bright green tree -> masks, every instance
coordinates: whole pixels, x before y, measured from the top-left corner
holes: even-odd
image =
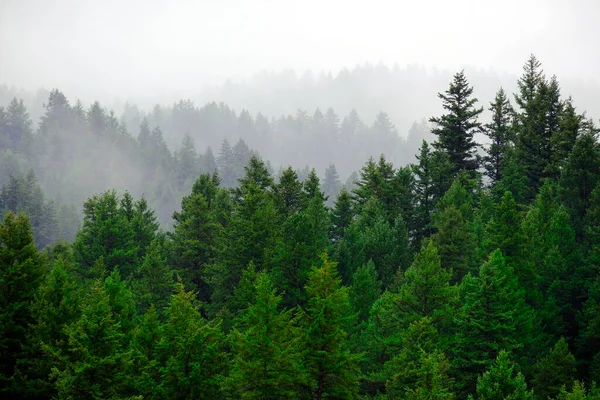
[[[292,310],[282,311],[278,309],[282,299],[276,292],[268,275],[264,272],[257,274],[254,299],[236,323],[236,327],[230,335],[233,353],[233,360],[230,373],[225,383],[225,388],[238,398],[249,399],[266,399],[299,398],[302,388],[306,383],[306,376],[303,370],[301,349],[302,335],[293,317]]]
[[[506,399],[517,400],[529,400],[533,398],[533,393],[527,390],[527,385],[525,381],[525,377],[517,370],[514,363],[510,358],[509,351],[500,351],[494,362],[487,371],[478,377],[476,391],[477,395],[477,399],[486,400],[502,400]]]
[[[201,316],[194,292],[186,292],[180,283],[167,311],[167,316],[159,346],[162,362],[160,385],[163,389],[165,398],[221,398],[220,390],[225,370],[225,354],[223,350],[224,338],[218,320],[207,321]]]
[[[313,267],[309,275],[309,280],[306,286],[308,298],[308,303],[305,309],[303,327],[306,337],[304,346],[306,351],[305,364],[308,373],[310,396],[315,399],[319,400],[327,398],[350,399],[355,398],[358,392],[360,377],[359,362],[360,356],[350,352],[347,340],[347,330],[351,325],[353,317],[347,288],[341,286],[341,280],[338,275],[335,263],[330,261],[324,256],[320,267]]]

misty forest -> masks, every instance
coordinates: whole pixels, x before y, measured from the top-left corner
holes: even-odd
[[[485,99],[464,69],[450,76],[436,99],[438,114],[415,115],[407,136],[402,136],[384,109],[368,112],[364,119],[355,110],[327,108],[272,116],[211,101],[200,107],[189,99],[145,108],[128,103],[119,114],[97,102],[86,105],[56,89],[47,92],[40,112],[6,86],[1,88],[0,127],[0,391],[5,399],[514,399],[600,399],[600,252],[600,128],[533,55],[524,63],[522,75]]]

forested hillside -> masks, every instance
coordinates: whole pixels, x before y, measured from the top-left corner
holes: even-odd
[[[40,399],[295,399],[599,399],[600,363],[600,151],[597,126],[562,92],[557,78],[546,76],[534,55],[525,64],[514,94],[499,87],[494,98],[480,99],[464,71],[456,73],[439,97],[443,112],[429,118],[431,141],[420,140],[411,164],[394,163],[409,146],[395,134],[384,114],[360,135],[348,125],[365,127],[351,114],[340,122],[333,112],[269,121],[214,104],[198,109],[183,101],[172,107],[170,119],[157,118],[160,109],[140,121],[139,133],[132,136],[126,123],[96,103],[88,110],[69,102],[59,90],[52,91],[36,132],[22,101],[16,99],[0,111],[0,214],[0,391],[5,398]],[[232,129],[216,154],[209,148],[199,155],[190,136],[182,136],[182,146],[172,153],[158,124],[171,120],[181,132],[202,125],[207,139],[217,129]],[[270,135],[265,143],[285,143],[306,155],[306,164],[327,172],[276,165],[252,148],[255,135]],[[357,175],[344,184],[331,161],[341,145],[368,153]],[[323,138],[321,148],[302,148],[305,133]],[[279,142],[284,122],[294,134]],[[487,136],[483,149],[474,138]],[[195,117],[215,124],[196,125]],[[379,147],[393,154],[372,154]]]

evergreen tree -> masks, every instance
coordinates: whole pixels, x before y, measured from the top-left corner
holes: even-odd
[[[43,265],[35,247],[29,221],[25,215],[21,214],[16,216],[9,211],[0,227],[0,393],[10,394],[10,380],[15,372],[16,366],[26,340],[27,326],[33,322],[30,305],[35,295],[38,286],[43,275]]]
[[[199,164],[199,157],[196,151],[193,139],[187,133],[183,139],[182,145],[174,154],[176,166],[176,170],[177,182],[180,188],[187,183],[193,183],[189,180],[195,180],[200,171]]]
[[[566,341],[562,337],[545,357],[541,358],[534,366],[534,377],[532,386],[536,395],[542,398],[554,398],[559,394],[562,387],[571,388],[576,372],[576,362],[575,358],[570,352]]]
[[[575,226],[578,238],[582,236],[583,222],[586,212],[590,206],[590,199],[592,192],[600,180],[600,149],[594,137],[585,133],[577,139],[567,159],[559,181],[559,191],[562,202],[571,212]]]
[[[76,258],[80,266],[81,275],[88,278],[93,276],[92,268],[95,262],[101,257],[103,258],[107,271],[119,270],[126,277],[132,272],[137,260],[138,248],[136,244],[133,230],[125,215],[119,209],[119,199],[113,190],[100,195],[91,196],[84,204],[84,216],[83,225],[77,236],[74,246]]]
[[[453,167],[445,153],[437,152],[432,152],[427,142],[423,141],[417,157],[419,163],[412,166],[413,172],[415,176],[415,200],[416,204],[415,221],[414,245],[419,248],[422,239],[429,236],[433,233],[433,229],[431,225],[431,219],[437,203],[450,186],[451,182],[451,172]]]
[[[135,392],[144,398],[166,398],[165,393],[165,388],[162,379],[163,358],[159,344],[163,335],[164,325],[161,324],[158,313],[154,306],[151,306],[141,317],[138,324],[134,330],[132,336],[131,348],[132,356],[132,367],[130,372]]]
[[[369,262],[363,265],[356,270],[352,277],[352,283],[349,294],[350,302],[354,311],[358,313],[357,320],[359,323],[367,320],[370,311],[374,303],[381,295],[382,284],[379,280],[375,265],[371,259]]]
[[[432,117],[429,121],[437,125],[432,131],[438,138],[433,147],[447,153],[450,160],[454,165],[454,174],[463,169],[469,171],[476,171],[479,165],[478,159],[475,153],[477,145],[473,138],[474,134],[482,128],[477,119],[484,109],[474,107],[478,100],[472,97],[473,89],[469,84],[463,71],[454,75],[448,90],[444,93],[439,93],[438,96],[442,101],[443,108],[448,112],[440,117]]]
[[[430,398],[453,399],[455,395],[451,392],[452,382],[448,375],[450,365],[444,353],[437,349],[436,342],[437,332],[433,326],[430,318],[426,317],[411,323],[401,335],[402,348],[390,361],[385,363],[384,370],[387,377],[385,386],[388,398],[426,399]]]
[[[319,256],[327,249],[330,226],[329,216],[320,198],[313,198],[305,209],[292,215],[283,223],[282,232],[274,253],[272,270],[278,282],[278,286],[284,291],[284,306],[295,306],[304,303],[306,297],[303,289],[307,281],[309,272],[312,266],[319,260]]]
[[[450,285],[450,280],[452,276],[452,270],[443,268],[436,247],[430,240],[416,256],[414,262],[405,272],[402,278],[402,284],[395,298],[395,315],[406,325],[427,316],[438,330],[440,335],[446,334],[458,299],[456,287]]]
[[[196,296],[195,292],[185,292],[183,286],[179,284],[167,311],[167,320],[165,324],[161,339],[158,345],[162,356],[161,381],[165,398],[221,398],[221,387],[225,365],[223,346],[224,339],[218,320],[206,321],[201,315],[195,300]]]
[[[155,212],[149,206],[146,199],[143,195],[139,200],[134,203],[132,217],[130,221],[134,235],[134,240],[138,247],[138,259],[141,260],[144,258],[147,249],[157,236],[159,226]]]
[[[348,292],[347,288],[341,286],[341,282],[336,269],[336,264],[324,257],[320,267],[313,267],[309,275],[309,280],[306,286],[308,298],[303,325],[306,336],[305,347],[306,353],[304,365],[308,371],[310,396],[315,399],[320,400],[326,398],[351,399],[356,397],[358,392],[360,376],[358,364],[359,356],[350,352],[347,340],[347,329],[350,325],[352,316]]]
[[[515,370],[515,365],[510,359],[508,351],[500,351],[494,362],[487,371],[480,376],[477,381],[477,398],[483,400],[497,400],[504,399],[529,400],[533,398],[533,393],[528,391],[524,376],[519,372]]]
[[[478,278],[467,274],[461,285],[461,299],[462,305],[457,317],[457,333],[453,363],[457,370],[456,382],[462,393],[471,393],[475,388],[475,378],[489,366],[502,350],[511,351],[521,351],[531,341],[532,312],[525,303],[524,294],[512,269],[507,265],[500,251],[496,250],[490,256],[488,261],[481,266]]]
[[[214,181],[208,174],[199,177],[192,189],[192,193],[182,199],[181,212],[175,212],[172,217],[175,221],[174,230],[170,235],[172,239],[172,265],[180,269],[186,283],[194,286],[202,300],[210,300],[210,290],[207,280],[207,267],[213,262],[221,248],[222,233],[223,229],[218,221],[214,208],[217,186]]]
[[[153,306],[157,312],[162,312],[168,305],[171,297],[174,291],[175,285],[172,269],[167,265],[164,248],[160,241],[156,240],[150,246],[141,264],[136,271],[132,285],[140,313],[143,314]]]
[[[560,95],[558,85],[554,78],[548,83],[541,69],[541,63],[532,55],[523,67],[524,71],[518,82],[519,92],[515,97],[516,102],[520,109],[517,113],[517,148],[519,161],[525,177],[527,199],[531,201],[542,184],[541,180],[552,175],[551,164],[553,156],[551,138],[558,130],[558,119],[560,103]]]
[[[333,209],[331,211],[332,230],[331,235],[334,242],[338,242],[343,239],[345,229],[349,227],[354,218],[352,201],[350,193],[344,188],[342,188],[339,193],[334,203]]]
[[[64,329],[79,318],[80,294],[71,272],[72,268],[61,256],[54,263],[36,292],[35,297],[31,305],[31,315],[34,321],[28,326],[27,341],[23,346],[23,356],[18,360],[18,364],[15,382],[19,393],[25,397],[32,398],[49,398],[56,394],[54,386],[50,379],[51,369],[57,366],[52,353],[65,353],[68,349],[68,339]]]
[[[275,195],[279,211],[284,215],[288,216],[299,210],[304,202],[304,195],[302,191],[302,183],[299,182],[296,172],[290,167],[289,167],[283,171],[278,183],[275,187]]]
[[[236,323],[237,327],[230,335],[234,357],[230,373],[224,387],[237,397],[247,399],[266,399],[299,398],[302,388],[306,383],[305,375],[302,369],[301,332],[294,322],[291,311],[279,311],[278,307],[282,299],[276,292],[267,274],[263,272],[256,277],[254,300]]]
[[[510,103],[502,87],[497,93],[494,100],[490,105],[489,109],[492,113],[492,122],[486,125],[484,132],[489,138],[491,142],[483,161],[486,173],[490,180],[490,186],[495,187],[496,183],[502,179],[502,174],[505,164],[506,151],[514,142],[513,134],[511,124],[514,112]]]
[[[222,143],[221,149],[218,157],[216,161],[216,164],[218,167],[219,174],[222,180],[223,185],[228,188],[234,187],[236,184],[236,178],[235,171],[234,156],[232,148],[227,139],[224,139]]]
[[[58,353],[59,363],[63,368],[53,370],[52,376],[55,380],[59,398],[81,398],[85,397],[94,399],[113,398],[128,398],[131,394],[130,380],[128,374],[131,361],[131,355],[127,348],[126,338],[128,334],[120,323],[120,316],[115,308],[123,304],[113,304],[102,280],[98,279],[94,283],[89,292],[84,299],[80,318],[72,324],[68,325],[65,331],[68,337],[68,351],[64,353]]]
[[[493,218],[487,225],[488,237],[487,248],[491,251],[499,249],[505,257],[507,263],[518,262],[515,258],[519,255],[520,247],[522,240],[522,236],[520,229],[522,217],[518,209],[514,198],[510,192],[506,191],[503,196],[500,204],[496,206]]]
[[[325,196],[330,204],[332,203],[335,198],[337,198],[342,186],[337,170],[334,164],[330,164],[325,171],[325,177],[322,189]]]

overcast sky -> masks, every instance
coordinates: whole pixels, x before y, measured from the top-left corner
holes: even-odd
[[[570,78],[596,79],[600,69],[600,1],[592,0],[417,0],[411,1],[395,0],[307,0],[301,1],[265,0],[0,0],[0,82],[31,89],[57,87],[74,96],[120,97],[139,96],[158,96],[162,93],[177,93],[189,97],[204,84],[220,84],[224,79],[248,77],[263,69],[277,71],[290,67],[301,73],[307,69],[336,72],[341,68],[367,62],[405,65],[415,63],[430,67],[457,69],[464,65],[492,68],[498,72],[520,73],[522,64],[532,51],[540,58],[547,72]]]

